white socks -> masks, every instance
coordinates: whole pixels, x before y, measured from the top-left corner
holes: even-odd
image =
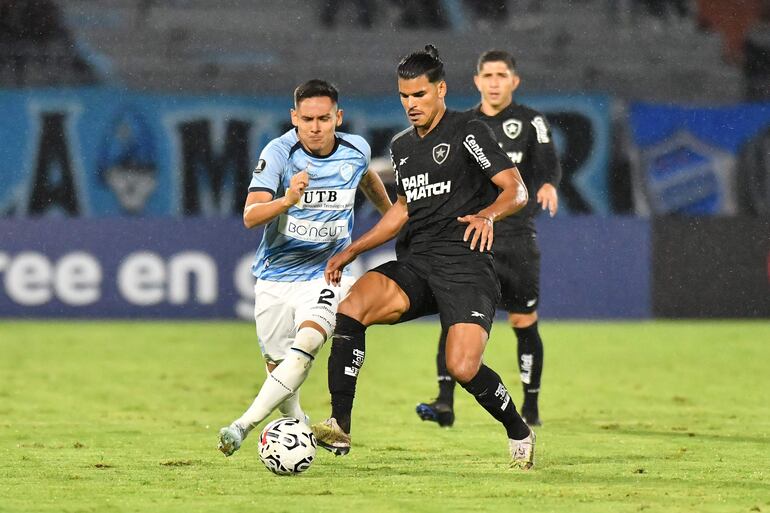
[[[301,409],[296,393],[301,385],[306,379],[315,356],[325,340],[324,336],[320,332],[313,328],[306,327],[299,330],[291,349],[287,353],[286,357],[268,376],[253,403],[239,419],[233,422],[248,432],[270,415],[275,408],[280,406],[281,412],[304,421],[304,414]]]
[[[305,414],[300,405],[299,396],[300,391],[297,391],[280,404],[278,405],[278,409],[283,416],[296,418],[304,422],[305,422]]]

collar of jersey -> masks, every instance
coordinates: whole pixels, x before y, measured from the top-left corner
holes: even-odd
[[[290,152],[290,155],[294,153],[297,149],[301,149],[305,154],[311,157],[318,159],[324,159],[328,158],[334,154],[337,150],[340,144],[340,138],[335,135],[335,140],[334,145],[330,153],[324,156],[320,156],[312,153],[307,150],[299,139]]]
[[[421,138],[417,132],[417,128],[413,126],[413,133],[415,137],[418,141],[424,141],[429,140],[433,137],[435,133],[438,133],[439,129],[442,125],[450,112],[455,112],[446,109],[444,113],[436,126],[429,132]]]
[[[513,100],[507,107],[495,115],[493,116],[488,115],[481,111],[481,102],[473,109],[478,116],[493,119],[500,117],[506,117],[510,115],[509,110],[517,104]]]

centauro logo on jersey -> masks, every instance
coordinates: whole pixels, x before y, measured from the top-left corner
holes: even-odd
[[[306,189],[303,194],[298,205],[299,208],[314,210],[324,210],[341,211],[353,209],[355,203],[356,189]]]
[[[340,239],[348,237],[348,220],[340,220],[325,222],[314,221],[296,218],[290,215],[280,216],[278,232],[288,237],[307,242],[320,243],[327,243],[334,242]]]
[[[486,169],[491,167],[491,163],[486,156],[482,147],[477,143],[473,134],[467,135],[463,144],[466,148],[476,160],[482,169]]]
[[[428,181],[429,177],[427,173],[402,178],[402,182],[406,197],[407,203],[424,198],[445,194],[451,192],[451,181],[447,181],[430,184]]]

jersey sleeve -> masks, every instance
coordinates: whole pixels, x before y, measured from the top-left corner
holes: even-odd
[[[284,169],[288,158],[288,154],[277,141],[271,141],[263,150],[253,172],[251,181],[249,187],[249,192],[253,192],[262,191],[269,192],[274,196],[279,189]]]
[[[349,146],[362,155],[364,161],[363,166],[363,171],[362,176],[368,172],[371,161],[371,150],[370,146],[364,138],[360,136],[352,134],[341,134],[341,138],[345,141],[345,144]]]
[[[398,168],[397,167],[393,149],[391,146],[390,155],[391,161],[394,172],[396,188],[398,196],[406,196],[403,186],[400,179]]]
[[[470,156],[471,160],[475,162],[483,173],[490,179],[498,173],[504,170],[515,167],[507,155],[500,147],[491,129],[483,122],[479,120],[471,120],[466,125],[465,132],[463,138],[463,145]]]
[[[538,188],[547,182],[557,188],[561,180],[562,174],[561,167],[548,123],[544,116],[537,115],[532,119],[531,124],[535,131],[535,137],[530,139],[529,146],[529,150],[530,154],[528,160],[532,170],[535,182]]]

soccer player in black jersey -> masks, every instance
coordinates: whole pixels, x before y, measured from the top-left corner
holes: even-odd
[[[376,226],[327,263],[326,276],[331,285],[340,282],[341,270],[361,253],[394,238],[404,227],[402,246],[409,249],[397,258],[366,273],[352,287],[349,295],[339,306],[329,365],[329,387],[332,398],[332,417],[312,427],[320,445],[340,455],[350,451],[350,427],[355,381],[364,359],[366,327],[375,324],[391,324],[438,313],[443,327],[447,330],[446,359],[448,371],[507,431],[512,466],[528,470],[533,464],[535,434],[521,418],[499,376],[481,361],[500,293],[491,253],[495,222],[526,206],[528,192],[516,168],[499,146],[490,129],[471,112],[463,113],[446,110],[445,101],[446,88],[443,65],[434,46],[405,57],[398,66],[398,85],[401,101],[412,127],[395,136],[390,146],[399,198]]]
[[[525,106],[513,102],[513,95],[520,82],[513,57],[505,51],[490,50],[480,56],[474,81],[481,95],[480,105],[474,109],[475,115],[492,129],[502,148],[518,168],[529,191],[537,191],[536,197],[530,199],[526,207],[496,225],[494,254],[496,270],[501,284],[501,300],[498,306],[508,312],[508,318],[518,340],[518,362],[524,397],[520,413],[529,425],[541,425],[538,402],[543,364],[543,347],[538,328],[538,318],[540,254],[536,238],[534,220],[539,204],[553,216],[558,208],[557,187],[561,177],[561,169],[548,125],[543,115]],[[451,426],[454,421],[453,401],[455,382],[446,367],[446,330],[442,330],[437,357],[439,396],[434,402],[418,404],[416,412],[424,420],[436,421],[442,426]]]

